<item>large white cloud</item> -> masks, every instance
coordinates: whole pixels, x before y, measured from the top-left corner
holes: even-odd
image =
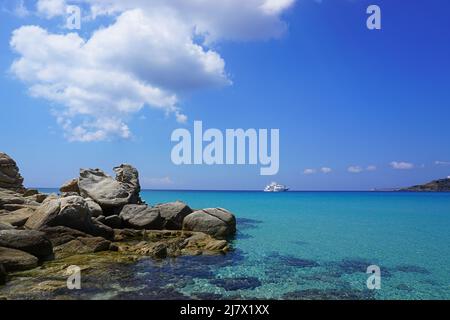
[[[161,0],[74,0],[70,3],[81,3],[88,6],[91,17],[110,15],[114,19],[110,26],[97,29],[87,40],[72,32],[54,34],[38,26],[24,26],[14,31],[10,45],[18,55],[11,67],[12,73],[28,85],[32,96],[50,101],[54,106],[54,112],[68,139],[78,141],[90,141],[103,140],[116,136],[127,138],[132,136],[127,124],[131,116],[146,106],[158,108],[169,114],[174,114],[179,122],[187,121],[187,117],[180,110],[178,103],[180,93],[200,88],[230,84],[225,69],[225,60],[210,46],[220,40],[245,40],[277,37],[284,31],[285,25],[280,18],[281,13],[295,0],[248,0],[244,1],[230,0],[175,0],[171,1]],[[64,14],[66,3],[62,0],[39,0],[36,5],[37,11],[48,18]]]
[[[91,13],[94,17],[100,15],[114,15],[138,7],[150,14],[158,14],[165,11],[170,11],[176,16],[178,21],[182,21],[190,26],[195,33],[205,37],[207,43],[221,39],[236,40],[254,40],[278,37],[286,30],[286,24],[279,16],[287,9],[292,6],[295,0],[179,0],[75,0],[75,2],[90,4]]]

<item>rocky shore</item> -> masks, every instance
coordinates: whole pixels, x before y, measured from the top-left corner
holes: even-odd
[[[436,180],[435,180],[425,184],[413,186],[408,188],[400,189],[399,191],[420,192],[450,192],[450,177],[442,179]]]
[[[58,278],[58,281],[40,283],[38,288],[26,288],[22,290],[46,290],[64,287],[67,266],[76,265],[83,269],[92,269],[103,270],[99,265],[105,266],[109,263],[119,263],[135,262],[144,257],[151,257],[156,260],[184,256],[225,254],[231,250],[229,240],[236,232],[236,217],[230,212],[221,208],[211,208],[195,210],[180,201],[169,203],[150,205],[145,203],[140,197],[139,172],[130,165],[124,164],[114,168],[115,177],[109,176],[100,169],[81,169],[78,177],[67,182],[60,189],[60,194],[43,194],[36,190],[26,189],[23,185],[24,180],[15,161],[4,153],[0,153],[0,287],[19,277],[39,277],[45,274],[51,274]]]

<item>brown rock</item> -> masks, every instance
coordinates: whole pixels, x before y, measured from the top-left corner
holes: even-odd
[[[10,224],[13,226],[20,227],[24,226],[28,219],[34,214],[35,210],[34,210],[30,208],[23,208],[18,210],[7,214],[0,215],[0,222]]]
[[[23,196],[25,197],[29,197],[34,196],[40,193],[39,192],[39,191],[35,189],[28,189],[24,192]]]
[[[57,258],[61,258],[73,255],[81,254],[94,253],[105,251],[109,251],[111,244],[111,242],[100,237],[90,237],[86,238],[78,238],[55,248],[55,254]]]
[[[24,192],[25,190],[23,183],[23,179],[19,172],[19,168],[14,160],[6,154],[0,152],[0,188],[3,188],[19,192]]]
[[[37,267],[38,263],[38,258],[25,252],[14,249],[0,247],[0,264],[4,266],[6,272],[11,272],[28,270]]]
[[[15,229],[12,225],[4,223],[1,223],[0,221],[0,231],[5,230],[13,230]]]
[[[78,238],[87,238],[91,236],[78,230],[65,227],[59,226],[57,227],[47,227],[40,230],[45,233],[47,238],[51,241],[54,247],[56,247],[69,242]]]
[[[60,191],[62,193],[74,193],[79,194],[80,192],[78,185],[78,179],[72,179],[61,186]]]
[[[39,258],[47,258],[53,254],[53,248],[52,244],[45,235],[44,233],[38,231],[28,230],[4,230],[0,232],[0,247],[15,249],[26,252],[35,256]]]

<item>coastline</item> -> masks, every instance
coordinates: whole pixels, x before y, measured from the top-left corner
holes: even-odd
[[[16,162],[6,154],[0,152],[0,288],[17,278],[26,277],[36,278],[50,276],[58,278],[50,283],[44,282],[35,287],[11,290],[11,294],[0,295],[4,299],[35,291],[57,291],[69,286],[69,282],[64,280],[71,269],[77,270],[104,269],[117,262],[136,262],[145,257],[160,260],[184,256],[215,255],[224,255],[232,250],[229,241],[236,232],[236,217],[230,212],[221,208],[193,209],[181,201],[157,204],[152,207],[140,198],[139,173],[134,167],[124,164],[114,168],[116,175],[114,179],[98,169],[81,169],[79,177],[69,181],[60,188],[58,193],[46,194],[34,189],[25,188]]]
[[[8,272],[6,285],[0,285],[0,296],[4,299],[55,300],[119,299],[172,300],[232,300],[255,299],[297,300],[310,299],[340,300],[429,299],[447,299],[446,284],[450,281],[444,267],[449,263],[450,252],[444,244],[450,242],[445,211],[450,203],[449,193],[425,193],[357,191],[285,192],[273,197],[261,191],[175,191],[139,190],[140,206],[144,206],[150,212],[161,203],[176,207],[185,207],[176,200],[182,199],[193,208],[205,208],[215,205],[226,208],[235,213],[236,233],[224,240],[184,230],[178,231],[114,229],[114,238],[108,239],[69,230],[65,227],[51,227],[41,230],[53,245],[54,260],[40,262],[37,268],[21,271]],[[383,290],[375,292],[365,289],[367,267],[373,264],[380,265],[383,276]],[[66,269],[71,266],[79,266],[81,273],[82,290],[68,290],[66,282],[69,276]],[[79,196],[70,194],[49,197],[48,202]],[[30,197],[39,197],[39,192]]]

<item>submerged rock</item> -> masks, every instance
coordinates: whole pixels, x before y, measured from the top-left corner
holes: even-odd
[[[374,300],[374,295],[373,291],[366,290],[366,291],[343,289],[306,289],[304,290],[300,290],[287,293],[283,295],[283,299],[290,300]]]
[[[228,291],[247,290],[254,289],[261,286],[262,284],[260,280],[258,278],[254,277],[239,277],[237,278],[227,278],[215,279],[211,281],[211,283]]]
[[[156,230],[146,231],[141,231],[127,229],[123,230],[115,230],[115,240],[121,252],[130,252],[146,256],[155,256],[160,255],[155,253],[156,247],[163,244],[167,249],[167,257],[206,255],[223,254],[229,252],[230,248],[227,242],[215,239],[208,235],[203,233],[176,231],[160,231]]]
[[[236,220],[234,215],[228,211],[224,209],[220,208],[205,209],[197,211],[189,215],[184,219],[183,226],[183,230],[192,231],[203,232],[212,236],[219,239],[224,239],[236,233]]]
[[[423,267],[414,265],[400,265],[396,267],[395,266],[394,271],[395,271],[407,273],[414,273],[427,275],[432,273],[427,269]]]
[[[286,266],[304,268],[310,268],[319,267],[320,265],[319,263],[313,260],[306,259],[300,258],[290,255],[282,255],[278,253],[274,252],[268,257],[278,260],[280,264]]]
[[[19,250],[2,247],[0,247],[0,264],[3,265],[6,272],[10,272],[28,270],[37,267],[38,263],[38,258],[32,255],[25,252]]]
[[[20,250],[26,252],[35,256],[41,259],[51,256],[53,253],[53,248],[52,244],[48,238],[46,238],[45,234],[41,232],[29,230],[4,230],[0,232],[0,246],[3,247]]]
[[[135,245],[128,247],[119,247],[119,251],[120,250],[127,252],[132,252],[139,255],[144,256],[150,256],[157,259],[164,259],[168,257],[169,253],[168,244],[161,242],[156,242],[156,243],[145,241],[143,241]],[[175,256],[173,254],[173,250],[171,256]]]

